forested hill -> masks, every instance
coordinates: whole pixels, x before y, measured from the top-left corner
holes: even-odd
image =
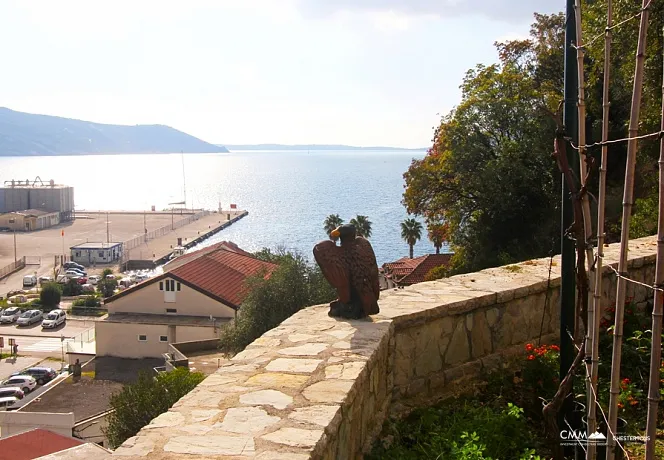
[[[211,144],[170,127],[162,125],[141,125],[131,126],[103,124],[52,116],[23,113],[0,107],[0,156],[76,155],[93,154],[126,154],[183,152],[188,153],[205,153],[228,152],[226,148]]]

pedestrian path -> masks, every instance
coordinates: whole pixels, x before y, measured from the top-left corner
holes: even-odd
[[[23,346],[24,347],[19,346],[19,354],[22,352],[48,352],[57,351],[61,350],[63,344],[60,338],[48,338],[32,344]]]

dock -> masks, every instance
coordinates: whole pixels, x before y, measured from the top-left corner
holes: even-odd
[[[203,211],[178,220],[173,220],[173,229],[163,228],[164,235],[150,235],[140,236],[125,242],[121,264],[121,270],[153,269],[169,261],[175,247],[180,246],[190,248],[207,239],[248,215],[248,211],[238,210],[228,211]]]

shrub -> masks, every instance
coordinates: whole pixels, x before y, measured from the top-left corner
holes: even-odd
[[[126,386],[118,393],[111,396],[110,401],[110,408],[116,410],[108,415],[108,426],[104,431],[112,448],[116,448],[127,439],[137,434],[140,429],[149,423],[152,419],[165,412],[176,402],[194,388],[205,378],[204,374],[197,372],[191,372],[186,368],[177,368],[170,372],[160,373],[156,377],[144,372],[140,373],[136,382]]]
[[[118,285],[117,280],[113,279],[104,279],[98,283],[98,289],[105,299],[106,298],[111,297],[115,292]]]
[[[113,273],[112,269],[108,268],[105,268],[102,272],[102,276],[101,274],[102,279],[105,279],[107,275],[112,275]]]
[[[81,295],[82,291],[81,285],[78,284],[76,280],[69,280],[63,287],[62,291],[62,295],[70,297]]]
[[[61,300],[62,288],[56,283],[46,283],[42,288],[40,294],[40,304],[46,307],[53,307],[58,306]]]

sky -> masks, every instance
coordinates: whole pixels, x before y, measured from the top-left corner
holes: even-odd
[[[563,0],[86,0],[0,0],[0,105],[20,111],[117,124],[166,124],[212,143],[241,144],[275,143],[288,144],[337,144],[418,148],[430,145],[435,124],[461,100],[459,86],[466,71],[479,63],[489,64],[497,60],[493,42],[527,37],[534,12],[551,13],[564,9]]]

